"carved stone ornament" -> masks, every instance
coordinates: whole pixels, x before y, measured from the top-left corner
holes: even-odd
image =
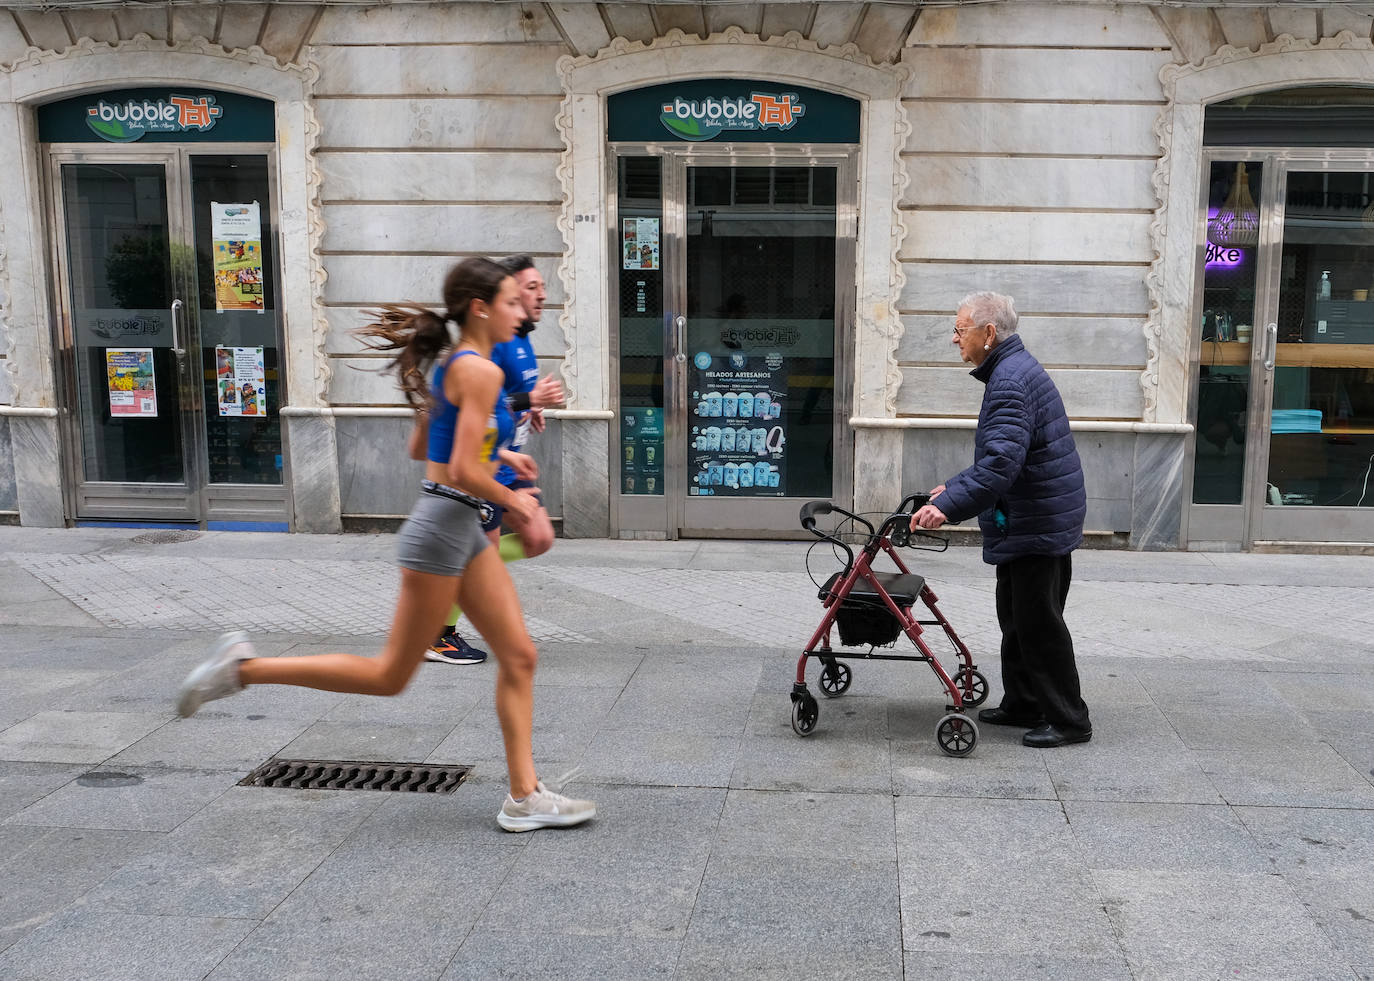
[[[606,372],[609,348],[606,284],[610,274],[605,230],[576,218],[602,209],[606,184],[605,99],[610,94],[674,80],[720,76],[768,79],[832,91],[860,100],[863,136],[859,153],[859,226],[856,240],[857,304],[855,355],[855,410],[876,415],[878,404],[859,410],[866,390],[880,394],[882,411],[893,417],[901,378],[895,353],[904,327],[895,309],[906,278],[898,258],[905,233],[898,206],[908,178],[900,152],[911,129],[900,96],[909,71],[903,64],[878,64],[853,43],[823,47],[794,31],[765,39],[734,26],[704,38],[675,29],[649,43],[617,37],[593,56],[563,56],[556,65],[565,93],[556,121],[564,148],[558,172],[564,203],[558,223],[566,249],[558,272],[567,295],[560,322],[568,347],[562,370],[572,407],[607,408],[611,392]]]
[[[293,404],[325,405],[329,368],[325,345],[328,326],[324,313],[323,290],[326,275],[320,256],[325,227],[318,197],[322,180],[316,154],[321,129],[311,100],[319,69],[311,62],[283,64],[256,45],[243,49],[227,49],[201,36],[171,44],[142,33],[114,44],[85,37],[62,50],[29,49],[9,66],[0,65],[0,76],[14,103],[36,103],[125,84],[166,84],[220,86],[269,99],[277,105],[277,127],[301,130],[301,138],[278,141],[279,204],[281,212],[282,313],[285,324],[311,324],[309,337],[287,338],[290,390]],[[29,324],[10,320],[15,315],[10,273],[18,264],[13,258],[6,262],[4,224],[0,220],[0,294],[7,302],[0,314],[0,345],[6,346]],[[40,335],[34,344],[14,345],[21,357],[51,360],[47,330],[21,332]],[[48,275],[41,267],[42,249],[35,249],[24,281],[40,281]],[[38,173],[33,145],[18,148],[26,168]],[[24,391],[22,399],[16,383],[16,405],[50,397],[48,393]],[[30,199],[27,211],[37,217],[45,214],[43,202]],[[5,365],[18,382],[19,366],[12,357]],[[46,320],[41,311],[32,312],[35,324]],[[301,291],[308,281],[308,295]]]
[[[1145,422],[1179,423],[1186,421],[1194,288],[1201,271],[1197,262],[1197,235],[1203,147],[1202,128],[1206,105],[1251,93],[1303,85],[1366,85],[1374,83],[1374,42],[1345,29],[1333,36],[1314,41],[1285,35],[1255,49],[1226,45],[1198,63],[1165,65],[1159,72],[1165,102],[1153,126],[1162,151],[1151,179],[1159,205],[1150,228],[1154,257],[1146,281],[1151,306],[1144,328],[1148,356],[1141,377]]]

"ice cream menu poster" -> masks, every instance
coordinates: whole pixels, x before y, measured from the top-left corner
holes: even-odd
[[[663,481],[663,412],[661,408],[645,407],[623,407],[622,411],[621,428],[622,456],[621,465],[622,493],[629,494],[660,495],[664,494]]]
[[[736,353],[715,356],[702,352],[695,355],[689,375],[689,404],[692,414],[688,435],[688,494],[696,496],[783,497],[786,491],[783,408],[787,393],[782,355],[774,353],[755,355]]]

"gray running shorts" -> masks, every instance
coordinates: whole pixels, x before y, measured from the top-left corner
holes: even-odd
[[[454,577],[462,575],[468,563],[491,543],[482,529],[479,511],[468,503],[429,493],[421,493],[411,514],[397,533],[398,564],[403,567],[421,572]]]

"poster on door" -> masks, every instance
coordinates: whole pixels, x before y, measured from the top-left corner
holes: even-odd
[[[622,218],[623,269],[659,270],[660,227],[659,218]]]
[[[621,427],[622,457],[621,466],[622,494],[660,495],[664,494],[663,479],[663,409],[654,407],[622,407]]]
[[[229,203],[211,202],[213,262],[216,310],[221,313],[231,310],[252,310],[264,313],[264,285],[259,202],[243,203]]]
[[[694,355],[688,381],[692,418],[688,433],[688,496],[785,497],[786,456],[783,408],[788,392],[783,356],[779,353],[714,355],[703,351]]]
[[[152,348],[106,349],[107,378],[111,416],[148,418],[157,416],[156,384]]]
[[[264,347],[234,347],[216,346],[216,381],[218,396],[218,414],[223,417],[243,416],[248,417],[267,415],[265,384]]]

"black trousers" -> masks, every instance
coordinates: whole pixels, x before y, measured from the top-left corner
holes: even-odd
[[[1072,639],[1062,617],[1071,579],[1071,555],[1051,556],[1032,555],[997,565],[996,607],[1002,635],[1001,655],[1004,695],[1001,707],[1014,716],[1042,717],[1053,725],[1083,730],[1090,727],[1089,711],[1081,696]]]

